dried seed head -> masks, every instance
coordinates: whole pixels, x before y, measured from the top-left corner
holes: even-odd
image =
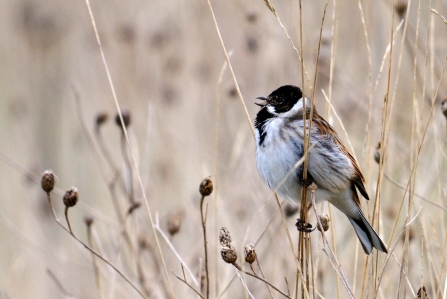
[[[295,204],[292,204],[288,202],[286,202],[283,210],[286,218],[289,218],[293,216],[299,211],[299,207]]]
[[[225,244],[221,249],[221,256],[222,258],[226,263],[233,264],[237,261],[237,253],[234,247],[234,246],[229,243],[227,244]]]
[[[227,244],[231,244],[232,240],[231,236],[227,228],[223,227],[220,229],[219,236],[221,246],[225,246]]]
[[[318,224],[317,222],[317,228],[320,232],[325,231],[327,231],[329,228],[330,219],[328,215],[326,214],[322,214],[324,215],[318,215],[318,217],[321,223],[321,227],[319,222]]]
[[[42,174],[41,185],[42,189],[46,192],[48,193],[52,191],[54,187],[55,183],[55,177],[52,171],[51,170],[47,170]]]
[[[380,156],[381,144],[379,141],[378,143],[375,150],[374,155],[374,160],[377,162],[375,163],[380,163]]]
[[[93,224],[94,220],[94,218],[92,216],[88,215],[84,217],[84,221],[87,227],[89,227]]]
[[[141,205],[141,202],[137,201],[135,201],[130,207],[128,211],[128,214],[132,214],[134,210],[138,209]]]
[[[124,124],[124,125],[126,128],[130,125],[131,121],[131,118],[130,111],[126,110],[122,109],[124,110],[121,110],[122,117]],[[118,112],[115,117],[115,122],[121,129],[122,127],[120,116]]]
[[[420,287],[420,288],[417,293],[417,299],[428,299],[428,294],[427,294],[425,286],[424,286]]]
[[[317,188],[317,185],[313,182],[309,185],[308,190],[311,192],[315,192]]]
[[[180,212],[176,212],[170,216],[167,224],[167,228],[170,235],[172,236],[179,232],[182,222],[182,216]]]
[[[147,239],[144,235],[141,235],[138,239],[138,244],[141,249],[148,249],[149,247],[149,243]]]
[[[235,87],[233,87],[229,89],[228,92],[229,97],[233,98],[237,96],[238,95],[237,90]]]
[[[199,189],[200,194],[203,196],[208,196],[212,193],[213,189],[213,183],[210,177],[206,177],[201,183]]]
[[[441,106],[441,107],[443,115],[447,118],[447,98],[446,98],[442,101]]]
[[[255,251],[255,247],[254,244],[249,244],[245,246],[244,251],[245,261],[250,264],[251,264],[256,261],[257,257],[257,255]]]
[[[63,202],[64,204],[67,208],[70,207],[75,206],[78,200],[78,195],[77,188],[73,187],[66,191],[66,192],[63,198]]]
[[[254,12],[250,12],[246,14],[246,20],[250,23],[256,23],[258,17],[256,13]]]
[[[95,121],[97,129],[108,120],[108,114],[105,112],[99,112],[96,116],[96,123]]]
[[[396,12],[400,18],[404,18],[405,12],[406,14],[408,4],[407,3],[405,0],[401,0],[396,3],[394,8]]]

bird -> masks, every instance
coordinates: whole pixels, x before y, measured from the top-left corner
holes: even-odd
[[[382,252],[387,253],[387,247],[374,230],[363,213],[357,190],[365,199],[370,200],[364,185],[365,180],[357,162],[342,143],[334,128],[319,114],[309,98],[303,96],[302,90],[298,87],[293,85],[284,85],[273,91],[269,96],[255,98],[262,101],[254,103],[261,107],[257,114],[254,122],[256,142],[256,161],[258,172],[270,189],[274,190],[282,197],[300,203],[303,185],[309,186],[313,181],[317,186],[315,197],[316,203],[327,201],[347,216],[355,231],[366,254],[371,254],[373,247]],[[304,154],[304,130],[310,138],[308,157],[307,179],[303,180],[304,164],[296,166]],[[309,119],[312,113],[312,121],[309,135]],[[306,130],[303,119],[304,112],[306,116]]]

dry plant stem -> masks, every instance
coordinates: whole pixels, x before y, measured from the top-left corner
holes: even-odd
[[[388,254],[385,259],[382,270],[381,274],[378,276],[378,280],[376,288],[373,297],[373,299],[377,298],[379,289],[384,275],[383,275],[389,260],[390,260],[391,256],[393,256],[396,247],[399,242],[400,238],[400,237],[405,230],[407,226],[409,226],[416,218],[419,214],[419,212],[415,217],[403,226],[400,231],[396,238],[396,239],[393,245],[390,249]]]
[[[277,207],[275,211],[272,214],[268,222],[257,239],[253,244],[257,245],[264,235],[272,222],[277,213],[280,208]],[[219,299],[225,292],[233,281],[236,276],[236,274],[234,274],[228,284],[224,287],[222,291],[217,297]],[[267,202],[261,206],[255,214],[255,215],[250,223],[249,227],[251,226],[255,218],[265,206]],[[246,241],[247,239],[249,228],[246,231],[246,233],[242,243],[247,243]],[[294,250],[292,247],[292,252],[294,252]],[[279,224],[280,226],[283,224]],[[280,206],[281,208],[281,203]]]
[[[65,207],[65,212],[64,212],[66,220],[70,234],[74,235],[73,234],[69,220],[68,215],[68,211],[69,207]]]
[[[114,269],[128,284],[144,298],[148,298],[128,279],[126,275],[125,275],[112,263],[105,258],[74,235],[71,230],[65,227],[60,221],[56,215],[54,209],[51,198],[50,193],[47,193],[48,202],[53,216],[56,223],[66,231],[77,241],[86,248],[86,249],[99,258]],[[67,219],[68,224],[68,220],[68,216]]]
[[[309,290],[310,287],[309,280],[309,243],[310,234],[300,230],[299,234],[298,251],[298,255],[300,259],[301,266],[301,270],[304,270],[305,279],[301,279],[301,298],[304,299],[304,294],[303,290],[305,289]],[[314,101],[314,89],[309,85],[311,94],[311,108],[309,117],[308,126],[306,120],[306,113],[303,113],[303,119],[304,127],[303,131],[304,153],[304,161],[303,180],[307,181],[308,161],[308,155],[310,140],[310,136],[311,132]],[[308,189],[306,185],[304,185],[301,192],[300,211],[300,219],[306,224],[308,220],[307,209],[307,193]],[[300,25],[300,48],[302,54],[303,52],[303,25],[302,18],[303,20],[302,7],[302,0],[299,1]],[[301,61],[302,86],[304,91],[304,56]],[[298,295],[299,276],[297,271],[295,286],[295,299]],[[318,52],[315,78],[317,75],[319,54]],[[303,111],[306,111],[306,101],[303,101]],[[320,34],[320,39],[319,43],[321,43],[321,31]],[[305,97],[305,93],[303,92],[303,98]]]
[[[244,280],[238,271],[236,269],[236,274],[241,282],[243,286],[246,291],[246,298],[248,295],[251,299],[255,299],[255,298],[250,291]]]
[[[331,248],[327,239],[323,232],[321,232],[321,233],[324,243],[331,253],[332,257],[333,258],[330,257],[325,249],[323,249],[334,269],[337,273],[340,279],[344,285],[348,293],[351,298],[356,298],[343,273],[341,269],[341,266],[338,261],[334,253]],[[323,227],[322,225],[316,209],[315,196],[315,190],[310,190],[311,200],[313,210],[319,226]]]
[[[215,125],[216,123],[215,132],[214,157],[214,168],[213,173],[214,182],[216,182],[216,185],[214,189],[214,215],[219,215],[219,196],[217,190],[219,185],[218,181],[219,147],[219,135],[221,98],[221,88],[222,84],[223,76],[228,65],[226,61],[224,61],[219,75],[217,87],[216,106]],[[215,235],[219,235],[218,217],[214,217]],[[219,280],[215,279],[215,294],[219,294]],[[219,277],[219,266],[217,265],[213,268],[215,268],[215,277]],[[219,260],[219,254],[218,250],[215,250],[215,261]],[[230,57],[232,53],[230,51],[229,55]],[[216,248],[217,246],[217,237],[216,239]]]
[[[129,189],[127,193],[129,200],[130,204],[132,205],[135,203],[133,185],[134,187],[133,178],[133,174],[132,167],[127,150],[125,137],[124,134],[121,134],[121,149],[123,157],[123,159],[127,168],[129,177],[129,185],[128,187]]]
[[[83,131],[84,135],[94,157],[96,163],[98,163],[99,169],[104,179],[106,177],[104,172],[104,168],[101,161],[100,156],[95,146],[94,145],[93,139],[90,134],[84,118],[83,115],[81,101],[81,97],[78,90],[76,85],[72,83],[72,91],[74,95],[76,107],[77,114],[80,122],[81,127]]]
[[[447,233],[444,237],[444,244],[442,250],[441,266],[440,269],[446,269],[445,266],[446,255],[447,249],[446,251],[447,245]],[[438,285],[436,293],[437,298],[440,298],[441,296],[441,283],[439,282],[436,284]],[[447,275],[446,278],[445,287],[447,287]],[[439,280],[442,280],[442,274],[439,278]],[[442,298],[446,298],[445,293],[444,293],[444,294]],[[444,289],[444,292],[446,291]]]
[[[206,227],[206,211],[204,211],[203,207],[205,196],[202,196],[200,203],[201,219],[203,232],[204,242],[205,263],[205,267],[206,287],[206,298],[208,299],[209,297],[209,280],[208,261],[208,253],[207,246]]]
[[[110,193],[113,200],[114,207],[120,223],[124,223],[124,219],[121,214],[121,207],[120,207],[114,190],[114,186],[117,180],[118,180],[124,190],[125,190],[125,186],[122,178],[118,169],[114,164],[110,156],[109,152],[105,146],[103,141],[102,136],[99,130],[95,130],[95,134],[96,140],[99,146],[101,153],[104,157],[109,165],[114,175],[110,183],[107,184]],[[78,117],[85,136],[88,144],[95,158],[95,161],[99,164],[101,160],[94,144],[92,136],[90,134],[83,116],[81,98],[78,90],[75,85],[72,85],[72,90],[74,94],[76,105]],[[104,172],[102,165],[98,166],[104,181],[108,181]]]
[[[419,198],[424,201],[438,208],[443,210],[443,211],[447,212],[447,208],[431,201],[416,193],[414,193],[414,196]],[[400,184],[394,180],[386,173],[384,173],[384,175],[385,179],[386,179],[399,188],[405,190],[406,188],[405,186]]]
[[[99,269],[96,258],[94,254],[92,254],[92,261],[93,269],[95,274],[96,282],[98,289],[99,297],[100,299],[104,299],[103,288],[101,277]],[[92,248],[94,247],[93,242],[91,227],[91,225],[87,225],[87,237],[89,246]]]
[[[406,281],[408,286],[409,286],[410,290],[412,294],[412,298],[415,298],[416,296],[416,294],[413,287],[412,286],[410,281],[403,266],[398,261],[397,257],[396,257],[394,252],[393,251],[392,255],[396,263],[399,267],[401,270],[402,274]],[[404,298],[406,298],[405,296]]]
[[[386,93],[384,97],[384,101],[382,113],[381,141],[382,148],[380,156],[379,168],[378,177],[376,188],[376,193],[373,212],[372,226],[374,223],[375,217],[379,210],[380,200],[380,193],[382,184],[382,180],[385,167],[384,168],[387,154],[387,144],[389,135],[388,118],[388,114],[389,98],[391,86],[391,79],[392,63],[394,44],[394,18],[396,14],[392,13],[391,23],[390,46],[390,50],[388,72],[387,84]],[[395,0],[393,0],[391,8],[395,8]]]
[[[205,299],[206,299],[203,295],[187,282],[186,277],[184,271],[183,264],[181,264],[183,276],[183,279],[175,274],[171,271],[172,274],[178,279],[184,283],[197,294],[200,298]]]
[[[320,29],[318,46],[317,51],[316,65],[315,69],[314,80],[314,84],[312,90],[312,95],[311,97],[312,105],[314,104],[315,94],[317,82],[318,69],[319,63],[321,46],[322,36],[322,32],[325,18],[327,9],[329,2],[329,0],[327,0],[325,6],[321,23]],[[311,115],[313,111],[312,112],[313,106],[311,109]]]
[[[64,296],[66,298],[76,298],[70,294],[64,287],[51,270],[47,269],[47,272],[50,277],[54,282],[59,290]]]
[[[192,272],[183,260],[170,241],[168,237],[161,228],[159,224],[159,221],[158,214],[156,214],[155,219],[155,228],[157,232],[161,235],[166,242],[169,247],[180,262],[182,266],[182,269],[185,268],[191,277],[193,281],[196,286],[199,286],[199,284]]]
[[[175,299],[175,297],[163,255],[155,228],[150,208],[138,168],[135,160],[130,142],[126,128],[125,128],[120,106],[117,97],[111,76],[102,46],[93,13],[90,4],[89,0],[86,0],[86,5],[89,12],[90,17],[102,59],[112,93],[114,102],[117,110],[119,112],[119,116],[122,127],[131,156],[133,164],[133,166],[137,176],[139,185],[145,204],[148,216],[150,221],[151,227],[152,232],[154,236],[160,258],[162,263],[165,276],[168,284],[171,297]]]
[[[373,107],[372,86],[373,82],[372,75],[372,57],[370,45],[368,36],[368,32],[365,20],[364,12],[362,6],[361,2],[362,1],[358,0],[358,5],[360,13],[365,41],[366,46],[368,55],[368,92],[369,102],[368,117],[367,124],[365,128],[365,136],[363,152],[364,153],[363,160],[366,161],[367,167],[366,165],[366,170],[369,170],[370,160],[364,157],[370,157],[370,129],[372,118],[372,105]],[[355,282],[354,287],[355,289]]]
[[[433,97],[432,104],[429,115],[426,122],[423,134],[422,135],[417,148],[417,153],[415,159],[418,159],[423,145],[430,122],[432,118],[433,112],[436,102],[436,98],[437,98],[441,83],[443,79],[443,76],[445,72],[447,60],[447,57],[446,57],[442,71],[441,76],[439,79],[437,88],[435,93]],[[410,184],[410,181],[416,168],[416,165],[413,165],[410,172],[409,179],[406,185],[405,189],[400,205],[399,209],[396,216],[400,215],[406,196],[406,194]],[[390,239],[389,243],[390,243],[394,235],[397,225],[397,223],[398,217],[396,217],[390,237]]]
[[[284,214],[281,208],[281,204],[280,203],[277,195],[276,192],[274,194],[278,208],[279,208],[280,213],[283,226],[286,232],[291,250],[295,259],[296,264],[297,268],[297,275],[303,282],[304,280],[303,273],[297,253],[295,251],[293,244],[287,225]],[[311,298],[309,296],[308,290],[305,286],[304,291],[307,299]]]
[[[248,124],[251,130],[253,137],[255,137],[255,133],[252,122],[248,113],[248,111],[245,104],[234,72],[230,61],[228,52],[226,50],[220,31],[216,20],[210,0],[207,0],[208,5],[213,19],[217,34],[220,42],[229,68],[236,88],[238,95],[244,111],[245,116],[248,122]]]
[[[301,54],[296,47],[285,26],[284,26],[277,13],[276,10],[269,0],[264,0],[264,1],[269,9],[274,15],[276,17],[279,24],[284,31],[293,48],[297,54],[297,56],[302,65],[303,69],[302,74],[305,74],[307,79],[308,85],[311,89],[310,79],[308,74],[305,70],[304,64],[302,56],[301,57],[302,51],[302,46],[301,49]],[[304,89],[304,75],[302,75],[303,80],[302,81],[302,86]]]
[[[330,65],[329,84],[329,103],[331,103],[332,99],[333,74],[334,72],[334,65],[336,50],[338,31],[339,26],[337,26],[337,30],[335,30],[335,20],[339,21],[340,9],[340,2],[337,6],[336,4],[336,0],[333,0],[333,4],[332,27],[331,25],[332,30],[331,34],[332,38],[331,43],[331,61]],[[326,106],[324,115],[326,120],[327,119],[329,118],[329,108],[330,107]],[[334,17],[337,15],[337,18]]]
[[[262,276],[262,278],[266,279],[265,278],[265,276],[260,263],[259,260],[259,256],[256,260],[258,267]],[[269,285],[267,284],[266,283],[267,288],[272,299],[273,299],[273,295]],[[255,272],[254,269],[253,270],[251,263],[250,266],[254,274],[258,276]]]
[[[287,298],[291,298],[291,297],[280,290],[268,281],[265,279],[256,275],[251,273],[244,270],[236,263],[234,263],[233,266],[239,271],[245,274],[255,278],[265,283],[281,294]]]

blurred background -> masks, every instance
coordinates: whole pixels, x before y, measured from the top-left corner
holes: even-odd
[[[144,202],[135,171],[129,171],[121,129],[114,122],[117,109],[86,4],[82,1],[33,0],[5,0],[0,3],[0,150],[1,159],[0,196],[0,298],[100,298],[90,254],[54,221],[39,181],[43,170],[52,169],[57,177],[57,190],[51,194],[57,215],[65,225],[61,196],[72,186],[78,187],[79,204],[69,211],[74,234],[87,243],[85,216],[91,215],[94,247],[121,269],[129,279],[146,291],[149,298],[169,298],[168,287],[146,208],[142,206],[129,215],[131,188],[136,202]],[[91,7],[119,105],[130,113],[129,137],[153,218],[158,220],[170,243],[195,275],[203,273],[203,236],[200,217],[199,183],[211,174],[215,189],[206,199],[211,298],[249,298],[233,267],[220,260],[218,231],[223,225],[232,233],[233,244],[241,255],[246,244],[256,242],[256,250],[266,278],[283,291],[294,288],[296,268],[274,198],[257,173],[254,156],[255,143],[231,74],[225,66],[225,58],[207,1],[101,1],[91,1]],[[385,265],[386,255],[374,253],[374,260],[365,256],[350,225],[344,216],[333,208],[333,234],[325,233],[336,244],[337,256],[348,281],[359,298],[372,298],[374,280],[363,273],[384,272],[379,297],[411,298],[423,284],[432,298],[445,294],[446,214],[446,120],[441,110],[441,101],[446,95],[446,80],[442,76],[447,49],[445,41],[447,27],[431,8],[447,16],[445,1],[396,1],[395,6],[389,1],[334,1],[329,2],[324,16],[326,1],[302,1],[302,46],[305,69],[304,90],[309,97],[316,77],[315,101],[318,111],[327,118],[356,157],[365,176],[371,202],[361,201],[366,214],[372,215],[377,188],[379,167],[372,157],[381,137],[384,99],[390,82],[387,122],[390,126],[384,177],[380,189],[380,235],[390,248],[396,245],[395,253]],[[216,19],[248,112],[252,121],[260,107],[253,105],[257,96],[265,96],[278,87],[287,84],[302,85],[301,63],[278,20],[262,1],[234,1],[212,1]],[[320,234],[312,233],[317,291],[323,297],[334,298],[338,278],[324,253]],[[137,298],[137,293],[109,267],[99,261],[103,298]],[[296,47],[300,49],[300,9],[298,1],[273,1],[276,11]],[[165,240],[159,235],[161,249],[176,298],[197,298],[196,294],[170,272],[182,276],[180,262]],[[263,283],[247,277],[247,286],[256,298],[271,298]],[[297,215],[290,212],[287,221],[292,238],[298,239],[294,224]],[[418,215],[408,228],[408,245],[401,233],[408,214],[410,219]],[[389,78],[389,47],[392,31],[395,35]],[[108,121],[98,126],[94,122],[100,112],[108,116]],[[403,192],[416,161],[417,165],[408,193]],[[340,120],[326,106],[325,95],[329,97]],[[345,289],[340,286],[339,298],[348,298]],[[319,212],[329,213],[326,204],[318,207]],[[315,77],[317,55],[320,50],[318,73]],[[179,232],[169,234],[173,224]],[[434,100],[433,116],[429,112]]]

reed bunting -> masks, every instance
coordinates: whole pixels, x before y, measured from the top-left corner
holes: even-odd
[[[318,187],[315,194],[316,202],[328,201],[347,216],[357,235],[366,254],[371,254],[373,246],[386,254],[388,249],[366,219],[361,209],[357,189],[367,200],[369,198],[364,186],[364,178],[356,161],[341,142],[336,132],[313,108],[308,164],[307,181],[303,180],[303,164],[295,169],[295,164],[303,157],[304,151],[303,132],[304,128],[303,115],[303,101],[306,101],[306,132],[308,132],[309,119],[311,111],[311,101],[307,98],[303,98],[301,89],[295,86],[285,85],[275,90],[267,97],[257,97],[263,103],[257,103],[261,108],[255,119],[256,143],[256,163],[260,175],[270,188],[275,190],[282,196],[300,203],[302,186],[314,182]]]

